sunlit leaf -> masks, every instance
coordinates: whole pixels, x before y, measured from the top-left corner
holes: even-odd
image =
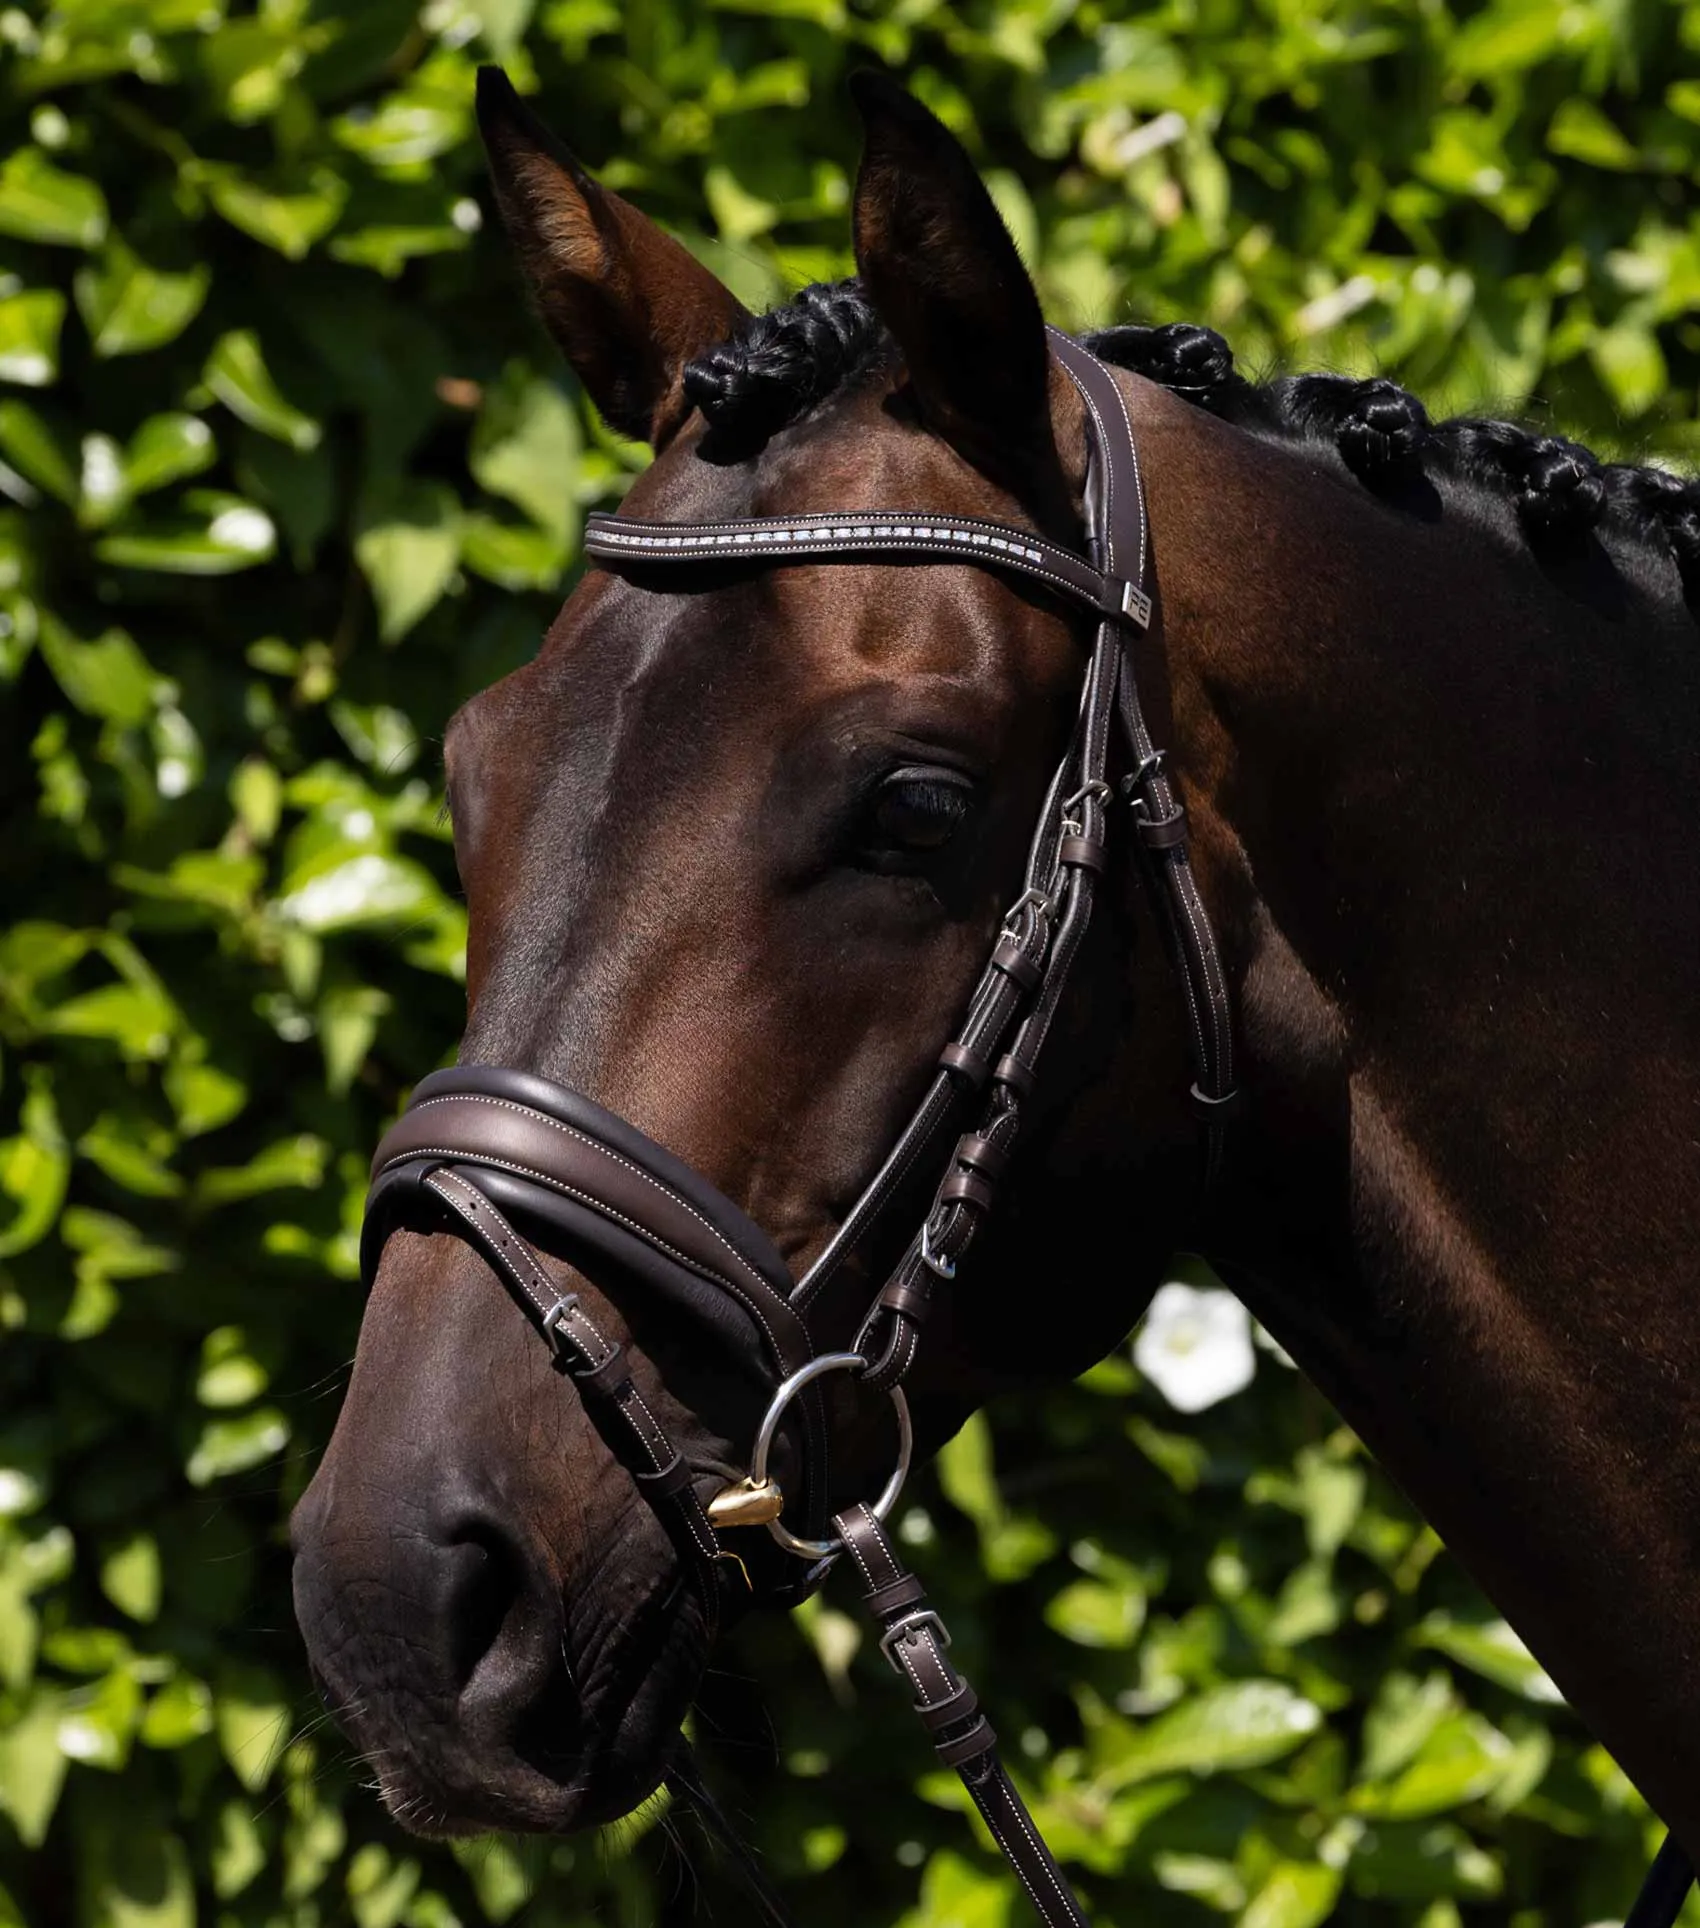
[[[107,226],[107,202],[96,182],[59,168],[36,147],[18,147],[0,165],[0,232],[31,242],[93,248],[103,239]]]
[[[406,488],[383,491],[368,499],[354,547],[378,607],[380,636],[386,641],[396,641],[429,612],[447,588],[460,554],[463,521],[458,501],[446,485],[422,483]]]
[[[1131,1734],[1106,1777],[1110,1785],[1121,1786],[1182,1770],[1203,1774],[1262,1765],[1283,1757],[1317,1729],[1322,1717],[1316,1705],[1280,1682],[1254,1679],[1228,1683],[1190,1698]]]
[[[201,310],[212,278],[206,264],[197,264],[177,273],[153,268],[133,252],[122,239],[114,235],[100,259],[79,269],[74,282],[75,299],[96,356],[113,357],[156,349],[176,339]]]
[[[64,296],[57,289],[29,289],[0,298],[0,380],[27,386],[49,386],[58,375],[60,333],[66,305]]]
[[[236,330],[221,336],[209,356],[202,376],[209,390],[245,423],[299,450],[312,449],[321,437],[318,423],[285,401],[266,365],[257,335],[251,330]]]

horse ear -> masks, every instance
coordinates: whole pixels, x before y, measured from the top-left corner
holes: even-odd
[[[1049,352],[1039,300],[1012,240],[964,148],[934,115],[888,78],[866,70],[851,77],[851,93],[865,123],[866,142],[857,182],[854,212],[855,250],[862,283],[903,353],[912,387],[926,423],[976,467],[1043,512],[1067,511],[1068,495],[1052,429]]]
[[[661,445],[689,412],[680,385],[683,368],[695,355],[729,336],[749,315],[735,297],[684,248],[628,203],[599,185],[526,107],[501,69],[486,65],[478,73],[477,110],[498,206],[544,322],[607,421],[622,434]]]

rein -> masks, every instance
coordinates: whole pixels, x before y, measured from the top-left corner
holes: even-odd
[[[1230,1001],[1215,939],[1188,860],[1186,815],[1145,722],[1128,641],[1161,621],[1151,594],[1148,528],[1139,460],[1125,404],[1112,374],[1086,350],[1053,328],[1049,345],[1086,405],[1085,556],[1010,524],[902,510],[679,524],[597,514],[587,520],[586,553],[611,569],[896,557],[965,563],[1028,578],[1096,620],[1076,723],[1039,813],[1023,877],[956,1034],[943,1048],[927,1092],[836,1234],[799,1282],[763,1232],[715,1187],[628,1123],[567,1088],[515,1070],[469,1065],[427,1076],[376,1151],[362,1242],[362,1272],[371,1285],[389,1234],[403,1224],[447,1225],[480,1252],[537,1327],[615,1456],[628,1469],[696,1583],[711,1638],[730,1567],[749,1576],[720,1533],[759,1524],[805,1566],[771,1597],[793,1604],[847,1552],[887,1660],[910,1684],[916,1710],[942,1761],[956,1770],[1046,1928],[1088,1928],[1083,1914],[998,1756],[994,1731],[948,1655],[950,1636],[884,1529],[909,1467],[910,1429],[902,1382],[913,1367],[937,1288],[952,1280],[994,1204],[1106,869],[1114,800],[1125,797],[1184,995],[1207,1189],[1219,1175],[1227,1125],[1237,1111]],[[624,1352],[550,1276],[530,1238],[588,1273],[625,1276],[710,1331],[767,1402],[743,1479],[697,1472],[674,1447],[634,1381]],[[917,1174],[937,1169],[948,1130],[958,1132],[922,1221],[864,1316],[851,1351],[818,1353],[808,1318],[826,1283],[887,1219]],[[892,1400],[900,1441],[896,1471],[873,1501],[837,1490],[823,1381],[842,1373]],[[1670,1928],[1693,1874],[1667,1841],[1631,1918],[1635,1928]],[[707,1798],[693,1767],[671,1777],[699,1808]],[[775,1449],[787,1455],[788,1485],[769,1470]]]

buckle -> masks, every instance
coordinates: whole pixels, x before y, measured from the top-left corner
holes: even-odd
[[[923,1607],[903,1615],[882,1634],[879,1642],[880,1650],[895,1671],[902,1675],[907,1671],[892,1650],[896,1642],[913,1632],[925,1629],[930,1630],[943,1649],[952,1645],[951,1635],[936,1612],[931,1607]]]
[[[575,1293],[568,1293],[559,1297],[542,1320],[542,1333],[558,1357],[564,1357],[568,1346],[573,1344],[568,1334],[565,1322],[568,1315],[579,1307],[579,1296]]]
[[[937,1251],[932,1244],[932,1227],[930,1218],[923,1223],[919,1256],[926,1267],[942,1280],[949,1281],[955,1278],[957,1270],[956,1261],[948,1255]]]
[[[1054,899],[1039,888],[1028,887],[1005,913],[1002,928],[1004,935],[1016,936],[1019,932],[1019,922],[1023,913],[1030,908],[1047,919],[1054,915],[1056,907]]]

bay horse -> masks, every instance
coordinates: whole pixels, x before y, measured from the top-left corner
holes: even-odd
[[[775,517],[851,537],[917,514],[1058,558],[1102,524],[1101,408],[1125,411],[1149,516],[1148,603],[1124,637],[1166,766],[1186,849],[1214,942],[1244,1108],[1201,1162],[1190,977],[1159,936],[1152,850],[1122,830],[1153,769],[1113,767],[1070,799],[1077,866],[1107,861],[993,1226],[963,1262],[880,1233],[836,1261],[808,1309],[816,1348],[849,1347],[895,1262],[930,1292],[903,1366],[917,1451],[929,1454],[993,1394],[1074,1375],[1124,1337],[1182,1242],[1203,1253],[1361,1436],[1519,1632],[1691,1857],[1700,1853],[1700,1343],[1693,1231],[1700,1192],[1699,486],[1493,422],[1434,423],[1392,384],[1307,377],[1250,385],[1208,330],[1113,328],[1078,350],[1046,332],[1032,283],[961,146],[892,83],[857,82],[867,141],[853,204],[857,276],[755,319],[682,247],[588,175],[489,69],[478,102],[500,209],[540,313],[607,421],[655,450],[533,661],[469,702],[446,736],[447,784],[470,921],[464,1066],[489,1068],[485,1101],[567,1136],[604,1171],[594,1240],[565,1205],[556,1241],[506,1243],[500,1155],[378,1227],[359,1351],[332,1442],[294,1517],[296,1607],[316,1676],[403,1824],[428,1832],[579,1829],[631,1810],[668,1774],[721,1610],[796,1595],[800,1564],[748,1526],[813,1480],[829,1511],[878,1492],[893,1454],[885,1401],[839,1383],[822,1406],[830,1467],[784,1429],[770,1481],[744,1478],[778,1369],[752,1372],[691,1243],[720,1239],[745,1324],[832,1253],[871,1178],[923,1204],[939,1173],[881,1166],[1011,925],[1029,834],[1082,727],[1083,592],[937,554],[773,552]],[[692,1584],[692,1536],[729,1491],[753,1503],[709,1585]],[[644,1270],[665,1242],[620,1184],[666,1194],[677,1263]],[[522,1285],[567,1361],[575,1391],[508,1302]],[[665,555],[766,528],[759,557]],[[690,533],[622,558],[617,527]],[[590,1394],[618,1384],[627,1451]],[[1080,385],[1079,361],[1109,368],[1110,398]]]

